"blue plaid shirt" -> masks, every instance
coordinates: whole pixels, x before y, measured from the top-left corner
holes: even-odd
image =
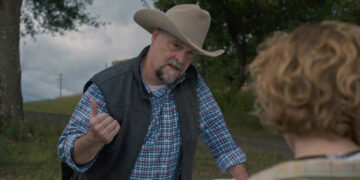
[[[176,109],[173,90],[176,85],[154,91],[150,91],[149,87],[144,83],[147,90],[150,95],[150,100],[152,108],[152,112],[151,121],[145,139],[144,143],[137,159],[133,170],[129,179],[167,179],[175,179],[180,172],[181,136],[180,132],[179,115]],[[224,172],[230,167],[237,164],[245,162],[246,158],[244,153],[234,142],[227,128],[222,114],[209,89],[206,85],[202,77],[198,75],[197,93],[199,105],[199,131],[202,139],[215,158],[219,169]],[[75,141],[89,130],[89,119],[91,111],[91,105],[89,99],[92,98],[99,104],[99,113],[107,113],[104,98],[102,94],[96,85],[92,84],[83,95],[70,120],[59,140],[58,147],[58,154],[61,159],[69,164],[76,171],[83,172],[90,168],[96,160],[96,158],[86,165],[80,166],[75,163],[72,158],[72,151]],[[181,83],[184,79],[184,77],[177,83]]]

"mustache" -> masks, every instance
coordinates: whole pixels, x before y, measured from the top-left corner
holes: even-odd
[[[181,71],[179,72],[183,72],[184,70],[184,66],[176,61],[175,59],[171,59],[169,60],[162,66],[171,65],[175,67]]]

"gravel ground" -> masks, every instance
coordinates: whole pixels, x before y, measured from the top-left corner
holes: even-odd
[[[275,138],[260,136],[250,134],[242,133],[236,133],[232,132],[232,135],[236,144],[245,149],[254,151],[263,152],[274,152],[279,154],[283,156],[291,158],[293,154],[286,144],[284,140]],[[47,113],[34,112],[30,111],[25,111],[25,117],[29,123],[36,122],[46,125],[57,124],[66,124],[70,117],[70,115]],[[204,146],[204,145],[200,139],[198,144]]]

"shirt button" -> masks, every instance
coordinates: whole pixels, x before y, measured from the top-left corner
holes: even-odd
[[[164,115],[164,118],[168,118],[168,115]]]
[[[170,141],[167,139],[165,139],[164,142],[167,143]]]
[[[166,168],[166,165],[163,165],[160,167],[165,168]]]

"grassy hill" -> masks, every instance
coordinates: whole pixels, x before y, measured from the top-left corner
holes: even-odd
[[[258,119],[251,114],[252,110],[254,95],[250,92],[242,91],[234,94],[229,98],[230,96],[225,94],[215,93],[214,92],[214,96],[222,110],[225,120],[231,132],[249,133],[252,134],[281,138],[278,134],[270,133],[263,129]],[[76,107],[82,95],[83,94],[75,94],[75,95],[57,98],[56,99],[46,100],[24,103],[24,111],[30,111],[52,113],[71,115]]]
[[[75,95],[57,98],[56,99],[48,100],[36,101],[32,102],[24,103],[24,111],[32,111],[41,112],[54,113],[71,115],[72,114],[82,95],[83,94],[75,94]]]

